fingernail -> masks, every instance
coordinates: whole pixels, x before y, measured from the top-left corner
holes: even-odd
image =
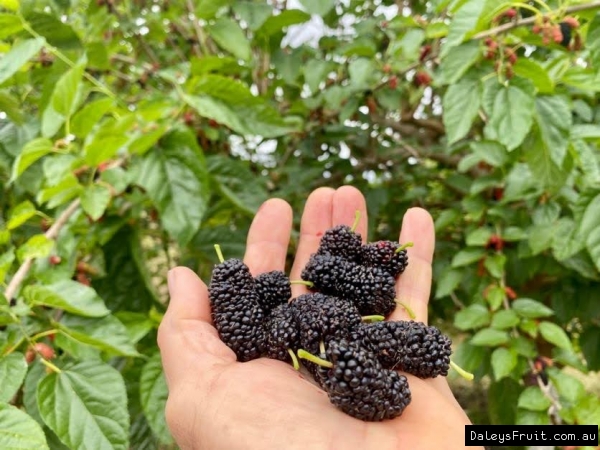
[[[173,296],[174,290],[175,292],[176,277],[176,273],[175,269],[172,269],[168,271],[167,278],[168,288],[170,296]]]

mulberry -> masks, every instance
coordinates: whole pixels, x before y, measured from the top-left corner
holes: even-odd
[[[278,306],[287,303],[291,296],[291,289],[290,280],[284,272],[280,271],[272,271],[258,275],[255,279],[256,288],[260,303],[265,313],[268,314]]]

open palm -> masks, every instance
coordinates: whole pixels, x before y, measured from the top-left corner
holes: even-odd
[[[166,411],[167,423],[181,449],[233,450],[238,449],[399,449],[464,448],[464,425],[470,422],[456,401],[443,377],[426,380],[407,375],[413,399],[402,415],[396,419],[375,423],[363,422],[341,412],[330,403],[327,394],[286,363],[265,358],[239,364],[231,350],[221,342],[211,320],[207,287],[190,269],[179,267],[169,272],[170,304],[160,327],[158,339],[169,392]],[[290,277],[297,280],[311,253],[316,252],[323,231],[337,224],[352,224],[357,209],[362,218],[356,231],[366,238],[367,211],[363,195],[353,187],[335,189],[323,188],[314,191],[307,201],[302,218],[299,246]],[[405,213],[399,242],[415,242],[414,248],[409,248],[409,265],[396,284],[399,297],[412,308],[420,321],[427,322],[427,306],[431,285],[431,263],[435,241],[432,219],[426,211],[415,207]],[[292,224],[291,207],[283,200],[274,199],[265,202],[256,215],[249,232],[244,260],[254,276],[272,270],[283,270]],[[404,311],[399,307],[388,320],[406,319]],[[304,292],[305,286],[294,285],[293,297]]]

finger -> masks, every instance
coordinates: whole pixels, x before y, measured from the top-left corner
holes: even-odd
[[[243,260],[248,266],[254,276],[274,270],[284,270],[287,251],[289,243],[292,224],[292,209],[288,203],[280,199],[272,199],[263,203],[254,218],[248,234],[246,252]]]
[[[306,264],[311,254],[317,250],[322,236],[325,231],[332,226],[332,221],[333,199],[335,190],[331,188],[318,188],[310,194],[305,205],[301,220],[300,233],[299,241],[295,259],[291,270],[290,277],[291,280],[300,280],[302,269]],[[305,286],[299,285],[292,285],[292,295],[295,297],[307,291]]]
[[[193,271],[185,267],[176,267],[169,272],[168,279],[170,298],[168,308],[161,322],[158,332],[158,343],[161,353],[162,362],[167,382],[170,387],[187,378],[189,374],[197,372],[199,367],[220,362],[235,360],[235,355],[220,341],[217,331],[211,324],[211,311],[207,287]]]
[[[359,214],[359,220],[355,231],[361,235],[363,243],[367,240],[367,230],[368,220],[366,202],[364,197],[359,190],[351,186],[344,186],[337,189],[334,194],[333,199],[332,224],[333,226],[341,224],[352,226],[355,221],[357,210]]]
[[[432,262],[435,245],[435,237],[433,220],[428,212],[421,208],[410,208],[404,216],[400,236],[400,244],[413,242],[414,246],[407,249],[408,257],[408,265],[405,271],[400,275],[396,285],[397,296],[400,301],[408,305],[415,314],[415,320],[427,323],[427,312],[432,280]],[[409,313],[400,305],[390,316],[390,320],[409,320]]]

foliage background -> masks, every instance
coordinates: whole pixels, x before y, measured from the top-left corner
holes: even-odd
[[[163,407],[167,394],[156,344],[156,330],[166,306],[165,273],[173,264],[188,264],[207,280],[216,257],[212,245],[220,242],[226,257],[242,256],[249,222],[260,203],[273,195],[287,199],[294,206],[296,226],[307,194],[317,186],[353,184],[368,196],[371,239],[394,239],[404,211],[414,205],[426,207],[435,218],[437,239],[431,321],[453,336],[457,361],[477,378],[459,398],[476,423],[600,423],[600,400],[581,380],[600,369],[600,107],[600,3],[587,1],[514,2],[505,0],[361,1],[306,0],[292,1],[0,0],[0,285],[0,440],[5,448],[83,448],[92,441],[94,448],[174,448],[164,422]],[[484,404],[468,392],[484,391]]]

